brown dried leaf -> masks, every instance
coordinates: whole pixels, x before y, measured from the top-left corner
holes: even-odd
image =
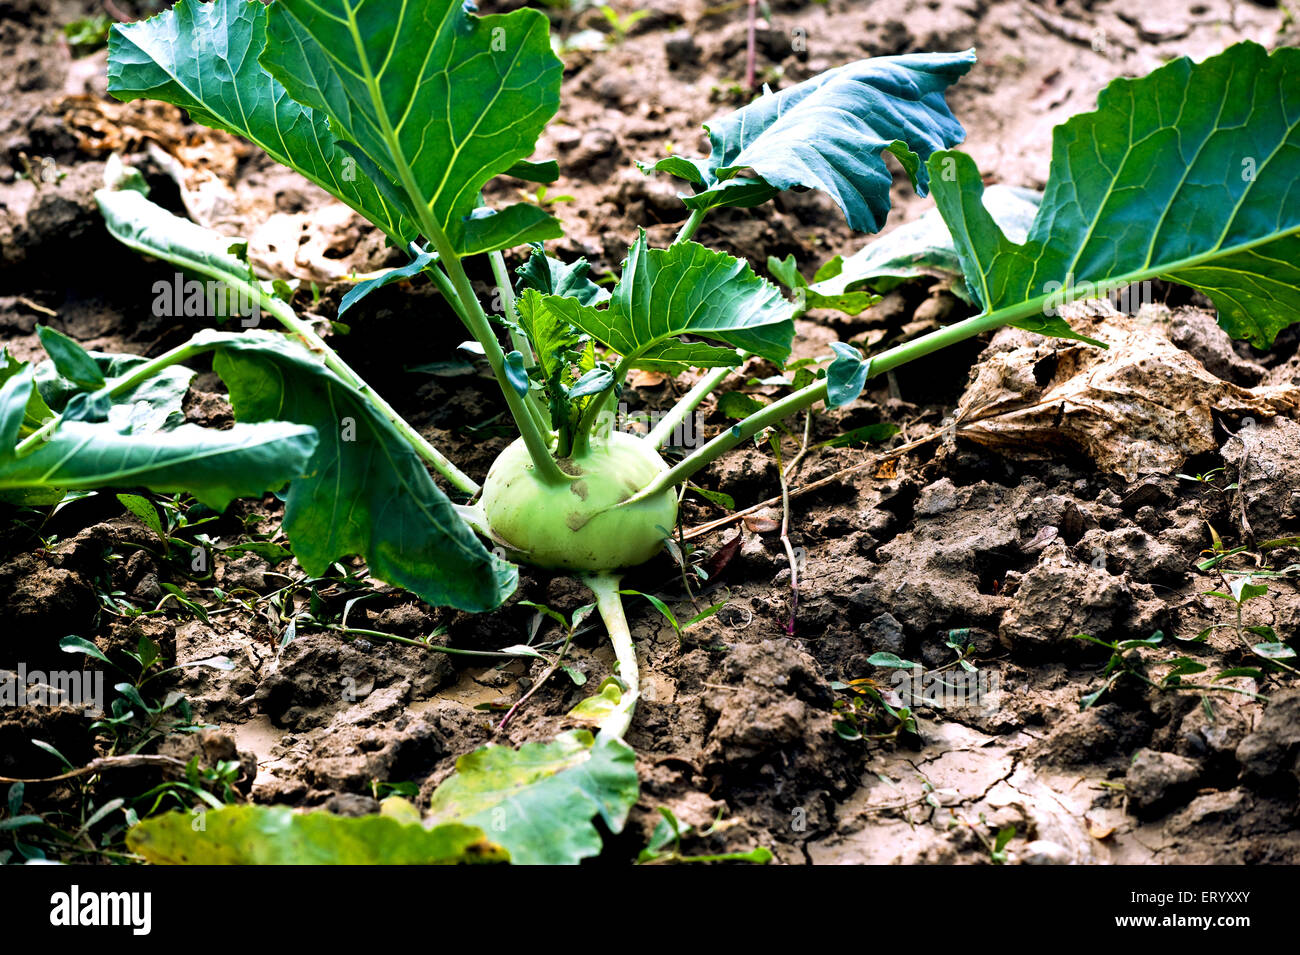
[[[1214,414],[1294,415],[1300,407],[1300,390],[1290,386],[1246,388],[1216,378],[1196,359],[1169,341],[1170,310],[1162,305],[1145,305],[1136,316],[1121,314],[1103,303],[1066,307],[1064,317],[1078,329],[1111,345],[1105,350],[1079,343],[1047,339],[1022,330],[1005,328],[995,336],[975,371],[975,378],[959,402],[957,418],[961,435],[982,445],[1023,455],[1062,450],[1085,454],[1101,468],[1133,482],[1142,473],[1167,473],[1177,469],[1188,456],[1214,451],[1218,446]]]

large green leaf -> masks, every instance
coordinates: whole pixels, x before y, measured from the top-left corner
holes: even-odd
[[[928,187],[924,162],[933,151],[959,144],[965,133],[945,103],[944,90],[969,70],[975,60],[974,50],[957,53],[926,53],[867,59],[829,70],[788,89],[767,94],[747,106],[706,126],[711,145],[709,158],[697,161],[673,156],[655,167],[694,183],[696,192],[682,198],[690,208],[758,205],[779,191],[799,187],[823,190],[838,204],[852,229],[874,232],[882,228],[890,207],[891,174],[882,157],[887,150],[899,159],[922,196]],[[740,175],[750,169],[757,178]]]
[[[1256,43],[1241,43],[1197,65],[1182,57],[1137,80],[1118,79],[1101,92],[1097,111],[1074,116],[1054,132],[1053,160],[1042,205],[1024,244],[1006,238],[981,202],[982,182],[973,160],[959,153],[936,153],[930,160],[936,201],[955,238],[969,286],[988,313],[1003,313],[1021,327],[1058,335],[1063,322],[1047,312],[1071,298],[1085,298],[1156,277],[1200,289],[1214,301],[1225,331],[1267,348],[1280,330],[1300,318],[1300,116],[1300,48],[1282,48],[1269,55]]]
[[[496,608],[517,585],[517,569],[488,552],[437,485],[407,440],[358,392],[322,364],[311,352],[278,333],[226,333],[209,331],[195,335],[194,344],[217,349],[213,365],[226,383],[237,419],[244,421],[288,420],[314,426],[321,439],[306,474],[291,482],[283,522],[297,558],[309,574],[322,575],[336,559],[352,554],[364,555],[372,575],[410,590],[429,602],[475,612]]]
[[[483,184],[530,156],[542,130],[558,108],[562,63],[551,50],[547,17],[532,9],[479,18],[463,0],[278,0],[268,10],[267,44],[260,61],[297,101],[330,117],[334,130],[359,148],[353,151],[404,191],[410,203],[423,203],[458,252],[481,251],[559,235],[558,223],[535,208],[512,207],[492,216],[472,220]]]
[[[195,371],[180,365],[170,365],[112,400],[105,420],[123,434],[144,433],[168,429],[183,423],[183,400]],[[53,412],[63,412],[71,399],[84,390],[82,386],[60,375],[53,361],[40,363],[35,369],[35,384],[39,396]],[[95,363],[109,386],[149,359],[137,355],[104,353],[89,350],[88,355]]]
[[[112,423],[62,420],[49,437],[21,456],[15,451],[34,389],[32,369],[26,367],[7,379],[0,391],[0,492],[10,499],[33,499],[48,490],[143,486],[162,492],[186,491],[214,509],[222,510],[236,497],[257,496],[280,487],[306,470],[317,442],[313,427],[280,421],[237,425],[221,432],[186,424],[166,432],[123,434]]]
[[[321,439],[306,474],[290,485],[284,521],[296,555],[309,574],[323,574],[334,560],[353,554],[364,556],[374,576],[408,589],[432,603],[474,611],[496,608],[516,587],[517,571],[485,549],[429,474],[405,437],[353,387],[334,374],[312,353],[281,335],[251,331],[243,333],[201,332],[191,343],[218,351],[213,366],[226,381],[237,418],[246,421],[289,420],[317,428]],[[232,241],[160,209],[138,192],[99,190],[95,195],[113,234],[140,251],[226,282],[248,282],[246,263],[225,249]]]
[[[829,262],[819,273],[820,278],[809,285],[809,298],[832,298],[868,288],[885,293],[907,279],[929,276],[952,279],[954,293],[968,302],[974,302],[962,279],[962,264],[949,229],[938,209],[930,209],[917,219],[896,228],[886,235],[868,243],[857,252],[833,266]],[[1014,242],[1024,242],[1042,199],[1041,193],[1003,185],[992,185],[984,191],[982,202],[1000,228]]]
[[[551,742],[525,744],[517,750],[492,744],[458,759],[455,773],[436,788],[431,801],[432,818],[437,823],[457,822],[480,827],[495,842],[506,848],[515,864],[574,864],[601,851],[602,841],[592,821],[598,815],[612,833],[622,832],[628,812],[640,794],[634,752],[620,739],[603,735],[597,740],[586,729],[563,732]]]
[[[391,201],[336,141],[325,114],[299,104],[257,61],[266,41],[267,7],[255,0],[217,0],[211,3],[181,0],[173,8],[147,20],[114,26],[109,37],[108,91],[119,99],[155,98],[184,108],[196,122],[240,135],[254,142],[280,163],[295,169],[373,222],[403,247],[415,234],[414,224],[402,215],[402,203]]]
[[[257,282],[247,263],[232,251],[242,240],[224,236],[165,210],[136,190],[103,188],[93,193],[109,232],[122,243],[143,254],[163,259],[187,270],[221,281],[234,277],[243,282]]]
[[[505,861],[505,853],[475,827],[451,823],[429,829],[385,815],[344,817],[325,812],[296,813],[287,807],[232,805],[204,812],[198,829],[191,813],[173,812],[145,820],[127,831],[128,848],[155,864],[204,865],[435,865]]]
[[[549,309],[623,357],[626,366],[677,370],[684,366],[709,367],[740,364],[739,348],[782,364],[789,355],[794,332],[793,307],[774,286],[754,274],[748,263],[692,242],[677,243],[666,249],[649,249],[642,231],[632,246],[607,308],[579,304],[577,299],[546,295],[539,300]],[[729,348],[701,342],[682,342],[679,337],[687,334],[725,343]]]

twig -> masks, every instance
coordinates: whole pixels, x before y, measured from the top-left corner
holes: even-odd
[[[24,296],[16,296],[17,302],[32,310],[50,317],[57,317],[58,312],[34,301]]]
[[[120,755],[97,758],[85,766],[56,776],[42,778],[24,779],[0,776],[0,783],[11,784],[36,784],[62,781],[113,769],[134,768],[145,766],[160,766],[173,767],[185,770],[187,763],[174,757],[161,755]]]
[[[793,636],[798,602],[798,561],[789,538],[790,508],[790,497],[786,471],[782,467],[778,435],[774,434],[770,440],[776,455],[778,476],[781,488],[782,516],[780,531],[782,543],[787,556],[791,577],[790,585],[791,593],[790,615],[786,627],[786,633]]]
[[[497,727],[498,732],[504,731],[508,723],[516,713],[548,680],[560,667],[574,636],[574,630],[570,629],[557,656],[540,678],[514,703],[503,717]]]
[[[865,460],[837,471],[830,475],[789,491],[789,498],[793,499],[822,487],[837,483],[845,476],[873,465],[901,456],[942,436],[942,432],[935,433],[896,448],[883,455],[873,455]],[[683,534],[684,540],[691,540],[735,523],[756,512],[774,505],[782,501],[782,496],[778,495],[734,513],[691,529]]]

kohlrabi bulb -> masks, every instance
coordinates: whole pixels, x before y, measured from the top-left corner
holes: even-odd
[[[539,567],[585,571],[607,571],[638,565],[655,556],[674,527],[677,514],[676,488],[670,488],[634,505],[613,507],[638,492],[667,467],[655,449],[641,438],[616,431],[604,439],[594,438],[588,451],[560,463],[572,479],[554,485],[539,481],[523,441],[517,439],[495,460],[484,483],[480,502],[492,533],[516,552],[518,558]]]

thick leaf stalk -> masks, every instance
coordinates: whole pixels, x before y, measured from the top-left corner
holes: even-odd
[[[619,705],[598,725],[601,733],[622,739],[630,726],[640,694],[639,687],[639,669],[634,645],[625,613],[620,590],[620,577],[612,574],[592,574],[583,579],[597,597],[597,609],[606,627],[618,664],[618,675],[624,686]]]

